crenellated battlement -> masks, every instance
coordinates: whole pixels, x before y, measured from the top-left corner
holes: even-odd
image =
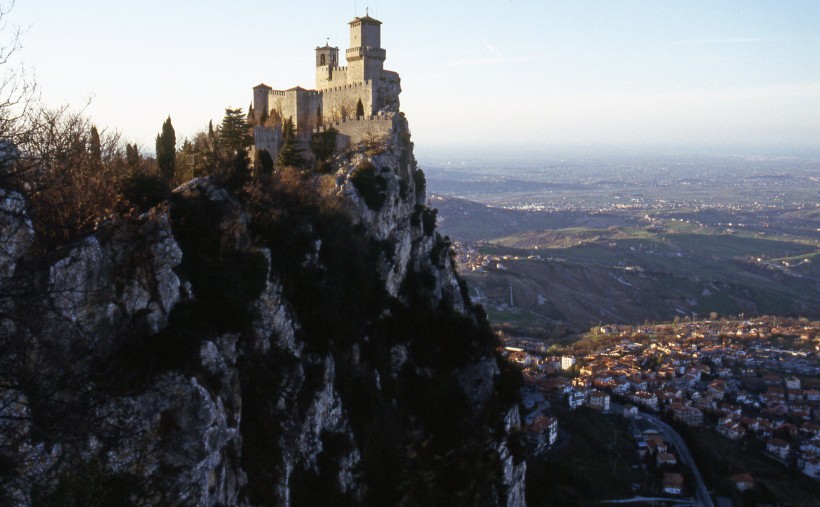
[[[318,91],[318,93],[336,92],[341,91],[357,89],[369,87],[373,85],[373,80],[367,80],[363,82],[352,83],[340,86],[328,87]]]
[[[349,116],[312,129],[313,134],[323,133],[332,129],[337,132],[337,150],[344,150],[361,143],[370,143],[388,138],[395,132],[395,113],[389,112],[381,114],[365,116]]]
[[[348,62],[370,58],[383,61],[386,59],[386,51],[385,49],[368,46],[366,47],[359,47],[347,49],[345,53],[345,56]]]
[[[311,96],[318,96],[322,94],[323,90],[269,90],[269,96],[280,97],[286,97],[289,93],[300,94],[310,97]]]
[[[332,128],[337,130],[342,124],[359,122],[366,123],[382,122],[388,124],[392,127],[393,121],[396,114],[392,112],[387,112],[387,113],[365,116],[359,116],[351,115],[332,122],[327,122],[321,126],[313,128],[313,133],[320,133],[328,131]]]

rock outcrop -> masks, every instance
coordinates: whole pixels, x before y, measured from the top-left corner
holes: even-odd
[[[471,304],[453,266],[448,240],[435,232],[435,212],[425,207],[424,177],[414,161],[406,120],[397,114],[392,135],[377,145],[359,146],[335,157],[335,174],[308,177],[289,170],[238,188],[212,177],[194,180],[176,190],[172,202],[140,217],[118,219],[101,225],[95,234],[53,253],[29,253],[35,240],[20,195],[0,190],[0,340],[0,497],[4,504],[171,505],[524,505],[524,465],[506,441],[519,421],[514,401],[517,385],[495,357],[495,341],[481,310]]]

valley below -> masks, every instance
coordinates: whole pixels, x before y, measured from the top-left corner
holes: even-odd
[[[472,298],[484,306],[492,322],[514,335],[557,338],[582,332],[602,323],[632,324],[644,322],[762,314],[815,317],[820,314],[820,161],[758,157],[616,157],[579,158],[575,161],[539,159],[502,162],[464,162],[457,166],[441,161],[425,168],[431,195],[429,205],[438,209],[440,228],[453,242],[462,276],[467,280]]]

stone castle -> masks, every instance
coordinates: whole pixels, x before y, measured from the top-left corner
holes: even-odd
[[[253,87],[252,115],[255,121],[255,146],[257,150],[265,149],[275,156],[281,144],[281,122],[291,118],[300,138],[307,139],[311,133],[334,127],[344,144],[354,144],[369,138],[376,138],[391,133],[393,126],[393,118],[399,110],[400,79],[398,73],[383,69],[387,51],[381,47],[381,22],[367,15],[350,21],[350,48],[345,51],[347,66],[339,66],[339,48],[326,45],[315,49],[315,89],[308,90],[298,86],[287,90],[275,90],[263,83]]]

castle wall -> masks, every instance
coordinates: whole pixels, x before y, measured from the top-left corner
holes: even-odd
[[[318,67],[316,73],[316,89],[321,90],[334,87],[346,86],[353,83],[353,80],[349,79],[348,67],[344,66],[340,67],[333,67],[326,66],[322,67]]]
[[[372,82],[367,82],[341,86],[335,86],[322,91],[323,115],[323,120],[327,122],[340,120],[344,117],[355,116],[358,101],[361,100],[364,108],[365,114],[369,116],[375,112],[373,108],[375,101],[375,89]]]
[[[322,93],[315,90],[301,90],[289,90],[285,91],[271,90],[268,95],[269,108],[269,112],[276,111],[280,114],[283,120],[291,118],[298,129],[308,130],[319,124],[317,113],[322,115]]]
[[[387,115],[380,115],[366,116],[361,118],[349,117],[341,121],[333,122],[319,129],[315,129],[316,132],[326,130],[331,127],[338,132],[337,148],[342,150],[359,143],[380,140],[392,134],[394,127],[394,117],[391,113]]]
[[[266,150],[270,153],[272,158],[276,160],[277,155],[282,143],[282,132],[280,126],[270,127],[257,126],[253,128],[254,134],[254,150],[257,152],[262,150]],[[251,153],[251,158],[255,157],[255,153]]]

